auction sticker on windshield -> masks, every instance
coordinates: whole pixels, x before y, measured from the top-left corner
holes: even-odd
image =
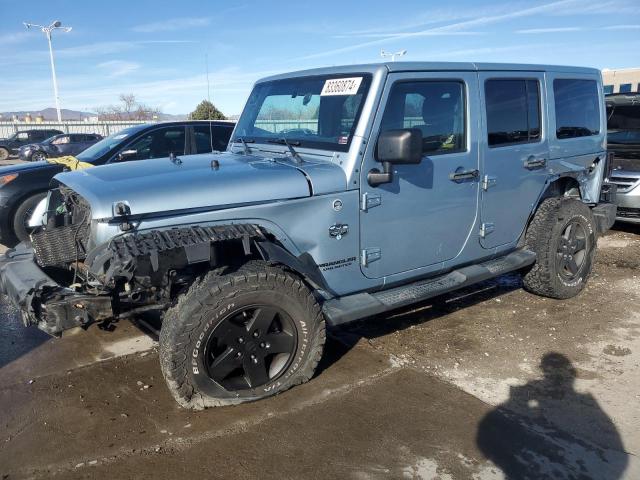
[[[362,81],[362,77],[352,77],[350,78],[344,78],[330,79],[326,80],[320,95],[323,96],[346,95],[355,95],[357,92]]]

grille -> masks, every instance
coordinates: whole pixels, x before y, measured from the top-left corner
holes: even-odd
[[[80,225],[73,225],[49,229],[41,231],[32,235],[31,239],[37,262],[40,266],[44,267],[60,265],[66,264],[78,260],[83,260],[86,255],[86,244],[89,232],[89,224],[85,223]]]
[[[640,176],[637,177],[633,176],[611,176],[609,180],[610,183],[617,185],[618,189],[618,192],[623,193],[631,190],[634,186],[640,182]]]
[[[620,217],[627,218],[640,219],[640,209],[622,207],[618,207],[617,210],[617,216]]]

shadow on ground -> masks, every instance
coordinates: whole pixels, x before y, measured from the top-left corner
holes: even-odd
[[[629,459],[619,434],[611,419],[605,413],[591,394],[575,392],[574,385],[576,371],[569,359],[563,354],[552,352],[543,355],[540,365],[543,375],[543,379],[531,381],[522,386],[511,387],[509,399],[486,415],[478,425],[477,444],[483,455],[501,469],[507,479],[590,479],[615,480],[621,478],[627,466]],[[559,407],[568,423],[587,423],[602,429],[609,439],[608,449],[604,449],[557,429],[544,417],[544,412]]]
[[[4,302],[0,302],[0,369],[51,339],[49,335],[33,327],[28,328],[23,325],[19,314],[16,309]]]

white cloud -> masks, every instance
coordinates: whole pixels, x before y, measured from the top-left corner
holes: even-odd
[[[139,69],[141,65],[135,62],[126,61],[120,60],[115,60],[111,61],[103,62],[97,65],[97,67],[105,71],[106,76],[113,78],[123,76],[135,71]]]
[[[431,32],[449,32],[464,31],[468,28],[483,26],[523,17],[552,12],[559,8],[565,8],[570,5],[578,5],[586,2],[580,0],[560,0],[554,2],[518,10],[512,10],[507,13],[483,16],[469,20],[460,21],[437,27],[415,32],[408,32],[400,33],[394,36],[351,45],[346,47],[338,48],[303,56],[298,60],[307,60],[337,55],[372,46],[382,45],[390,41],[424,36]]]
[[[549,28],[538,28],[518,30],[514,33],[523,34],[532,34],[549,33],[572,32],[584,30],[579,27],[551,27]]]
[[[623,24],[619,25],[612,25],[604,27],[602,28],[605,30],[635,30],[640,29],[640,24]]]
[[[142,33],[150,33],[172,31],[209,26],[211,22],[211,18],[205,17],[184,17],[182,18],[172,18],[165,21],[148,23],[135,26],[130,30]]]
[[[11,33],[0,35],[0,45],[16,44],[27,40],[32,34],[27,32],[15,32]]]

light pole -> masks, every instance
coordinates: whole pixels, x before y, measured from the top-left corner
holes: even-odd
[[[42,32],[46,35],[48,42],[52,75],[55,102],[58,122],[62,121],[56,75],[53,52],[51,35],[53,30],[59,29],[65,32],[71,31],[73,27],[62,27],[61,21],[57,20],[48,26],[45,26],[23,22],[23,23],[27,29],[34,27],[40,28]]]
[[[383,49],[382,48],[380,54],[383,58],[387,57],[391,57],[391,61],[394,62],[396,56],[400,57],[405,55],[407,52],[407,50],[403,50],[396,52],[393,53],[387,52]]]

